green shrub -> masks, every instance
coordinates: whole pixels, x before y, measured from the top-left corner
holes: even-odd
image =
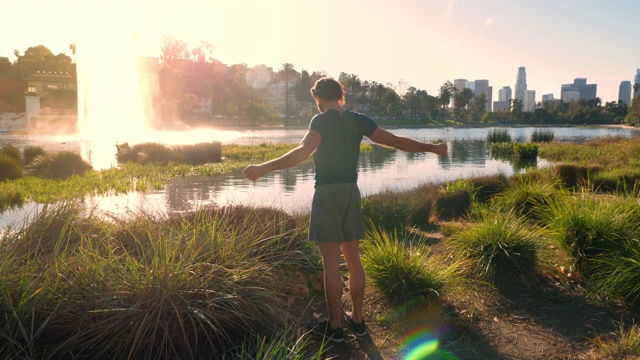
[[[508,178],[503,174],[494,175],[472,178],[466,180],[471,184],[474,191],[474,200],[481,204],[486,203],[494,197],[506,189],[508,185]]]
[[[10,144],[6,144],[0,149],[0,153],[1,153],[12,159],[14,159],[17,163],[22,164],[22,157],[20,151],[14,146]]]
[[[3,153],[0,153],[0,181],[11,180],[16,179],[22,177],[23,173],[22,168],[18,160]]]
[[[391,303],[399,305],[418,305],[439,297],[445,284],[455,278],[457,269],[456,265],[449,266],[441,259],[430,259],[430,249],[426,244],[409,245],[405,239],[399,239],[397,233],[389,233],[371,226],[366,239],[362,244],[363,257],[362,262],[368,277],[376,288],[380,290]]]
[[[556,236],[558,242],[569,255],[573,257],[579,270],[583,275],[587,276],[593,273],[593,261],[604,253],[611,254],[611,256],[626,256],[628,251],[625,244],[632,239],[640,239],[640,207],[634,199],[613,198],[603,199],[594,197],[587,193],[580,196],[562,197],[551,203],[544,218],[549,227]]]
[[[443,193],[439,195],[434,204],[434,213],[437,218],[442,221],[446,221],[465,216],[471,210],[472,202],[472,194],[467,190],[458,190],[450,193]]]
[[[531,136],[530,141],[535,143],[542,142],[550,142],[554,140],[554,135],[553,131],[547,129],[545,130],[539,129],[535,129]]]
[[[530,143],[514,143],[513,146],[513,155],[515,159],[520,160],[533,160],[537,159],[538,153],[538,145]]]
[[[494,198],[492,204],[503,212],[514,212],[518,215],[533,220],[540,220],[546,212],[549,205],[553,199],[565,196],[565,192],[558,187],[557,181],[549,180],[543,178],[524,175],[522,176],[516,176],[512,185]]]
[[[480,279],[497,283],[501,283],[511,280],[520,280],[524,281],[534,279],[537,272],[537,252],[536,243],[541,237],[537,230],[513,212],[503,213],[492,211],[483,211],[479,216],[477,222],[454,233],[449,239],[450,243],[467,258],[473,262],[475,272]]]
[[[492,129],[487,135],[487,141],[489,144],[498,143],[506,143],[511,142],[511,137],[505,129]]]
[[[82,176],[86,172],[92,169],[91,165],[82,159],[82,158],[79,154],[69,151],[61,151],[54,154],[50,154],[43,156],[36,157],[32,162],[31,166],[35,175],[53,179],[65,179],[70,177],[73,175],[78,175]]]
[[[37,157],[46,155],[46,154],[43,148],[39,146],[29,145],[24,148],[23,153],[23,164],[28,165]]]

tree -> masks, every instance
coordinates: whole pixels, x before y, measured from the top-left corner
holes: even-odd
[[[479,122],[482,118],[485,112],[487,99],[486,98],[486,94],[483,92],[474,97],[471,101],[469,105],[469,109],[471,120],[475,122]]]
[[[511,110],[511,117],[514,121],[520,118],[522,114],[523,106],[523,105],[522,101],[514,98],[510,100]]]
[[[288,102],[289,86],[289,77],[291,73],[295,71],[294,66],[293,64],[289,63],[282,63],[280,71],[284,72],[283,73],[285,78],[285,115],[286,121],[288,124],[289,114],[289,106]]]
[[[161,60],[165,63],[169,65],[174,65],[179,60],[189,59],[189,53],[186,42],[182,40],[174,38],[170,36],[166,36],[163,43],[161,47]]]
[[[202,41],[199,46],[191,50],[191,54],[194,62],[200,63],[211,62],[215,60],[212,55],[213,53],[213,45],[206,41]]]
[[[17,57],[17,65],[24,77],[42,71],[75,74],[75,65],[70,57],[62,53],[55,55],[47,48],[40,44],[39,46],[29,47],[21,57],[18,51],[14,51]]]
[[[446,105],[447,107],[450,102],[452,97],[455,93],[457,91],[454,85],[449,81],[446,82],[440,87],[439,96],[440,103],[442,107],[442,113],[444,116]]]

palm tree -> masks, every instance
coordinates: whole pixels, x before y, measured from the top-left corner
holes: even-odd
[[[288,98],[289,82],[289,76],[294,70],[294,65],[290,63],[283,63],[281,67],[280,71],[282,71],[285,77],[285,117],[288,124],[289,114]]]

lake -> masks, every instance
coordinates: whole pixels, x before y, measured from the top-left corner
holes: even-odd
[[[185,212],[209,205],[226,205],[237,204],[275,207],[294,213],[309,211],[313,194],[314,174],[312,162],[308,161],[290,169],[278,171],[269,174],[255,182],[245,179],[239,170],[229,175],[175,178],[160,191],[136,192],[115,196],[89,196],[84,199],[85,203],[100,210],[119,214],[144,210],[151,213]],[[425,183],[441,183],[467,177],[489,175],[502,173],[508,176],[527,170],[515,166],[509,162],[490,158],[486,139],[487,135],[493,128],[453,128],[419,129],[400,128],[389,130],[396,134],[424,141],[442,140],[448,143],[449,151],[446,157],[440,157],[434,154],[410,154],[386,148],[374,147],[374,152],[361,154],[359,162],[359,186],[364,197],[387,189],[398,190],[409,189]],[[174,133],[154,133],[139,142],[150,141],[167,144],[190,144],[204,142],[220,141],[224,144],[299,143],[307,129],[284,129],[250,130],[241,129],[213,130],[208,129]],[[0,146],[9,142],[20,149],[29,145],[38,145],[49,151],[72,150],[92,158],[93,168],[104,168],[115,164],[115,143],[86,142],[70,137],[34,137],[0,134]],[[607,136],[632,136],[636,131],[620,128],[549,127],[554,134],[556,141],[583,142],[593,138]],[[0,228],[22,222],[24,218],[38,209],[41,205],[31,202],[20,208],[6,211],[0,215]],[[505,128],[515,142],[528,142],[536,127]],[[539,159],[537,166],[548,166],[547,162]]]

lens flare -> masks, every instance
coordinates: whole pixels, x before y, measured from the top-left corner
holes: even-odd
[[[458,358],[449,352],[440,349],[440,343],[436,335],[436,333],[425,326],[412,329],[402,337],[400,348],[400,353],[403,354],[403,360],[416,360],[437,359],[454,360]]]

